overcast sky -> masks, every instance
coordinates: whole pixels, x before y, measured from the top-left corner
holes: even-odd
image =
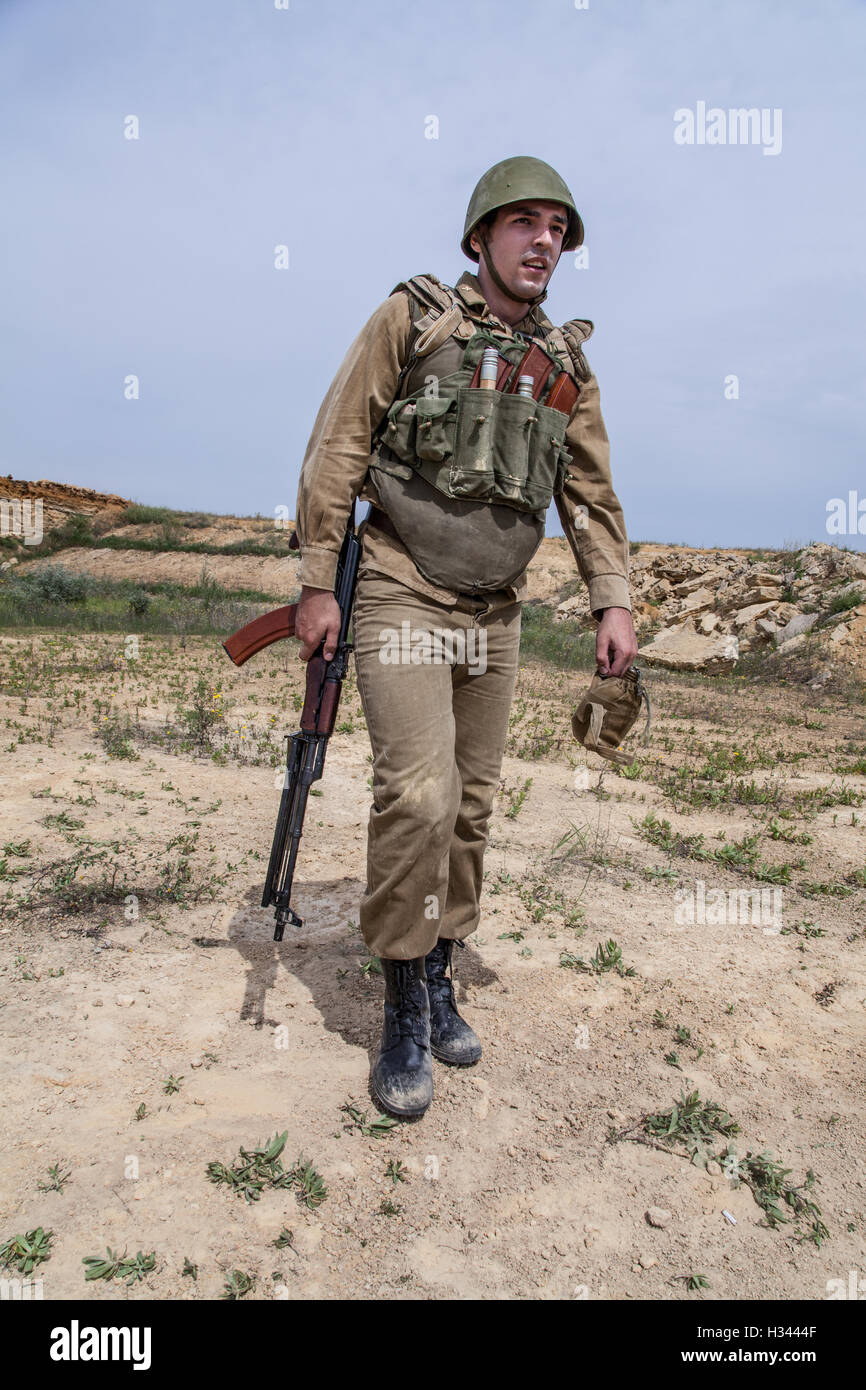
[[[81,484],[155,504],[247,514],[294,506],[300,462],[322,395],[357,329],[400,279],[430,270],[451,284],[471,265],[458,250],[466,204],[480,173],[505,156],[528,152],[553,163],[571,187],[587,228],[588,269],[563,256],[544,307],[556,323],[575,316],[596,322],[587,355],[599,379],[616,483],[631,538],[709,545],[771,545],[827,538],[862,550],[866,535],[827,536],[827,502],[855,490],[866,505],[863,72],[866,65],[866,6],[862,0],[589,0],[458,0],[408,5],[405,0],[287,0],[117,0],[0,0],[0,256],[0,474]],[[674,133],[699,106],[766,110],[764,143],[677,143]],[[274,268],[274,247],[289,247],[289,269]],[[124,380],[139,377],[140,399],[124,399]],[[127,117],[137,117],[139,139],[124,138]],[[728,377],[737,377],[739,397],[725,398]]]

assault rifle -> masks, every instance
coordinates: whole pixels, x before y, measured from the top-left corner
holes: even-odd
[[[290,905],[292,882],[310,787],[322,776],[327,743],[335,724],[342,684],[347,672],[352,645],[347,640],[361,548],[355,529],[355,505],[353,501],[338,561],[334,591],[341,615],[339,635],[334,657],[325,661],[323,640],[307,662],[306,690],[299,731],[288,738],[286,772],[261,907],[276,907],[274,941],[281,941],[287,921],[299,929],[304,923]],[[295,635],[296,603],[266,613],[238,630],[222,644],[237,667],[273,642]],[[295,532],[288,543],[293,550],[300,548]]]

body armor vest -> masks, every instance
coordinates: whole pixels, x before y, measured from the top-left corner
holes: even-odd
[[[564,439],[569,417],[543,403],[547,390],[564,370],[581,382],[591,375],[579,345],[593,330],[589,321],[573,321],[561,330],[546,325],[533,336],[553,361],[539,399],[470,385],[484,349],[493,345],[516,370],[530,343],[525,336],[497,336],[489,326],[476,324],[456,294],[433,277],[419,276],[395,288],[408,291],[414,316],[408,358],[398,383],[396,397],[375,436],[370,469],[383,507],[418,568],[430,582],[461,593],[481,593],[511,585],[523,573],[543,539],[546,512],[552,497],[561,491],[571,456]]]

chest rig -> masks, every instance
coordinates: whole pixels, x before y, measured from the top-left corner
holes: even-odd
[[[565,444],[568,415],[544,403],[554,382],[565,372],[580,386],[591,374],[580,345],[592,332],[591,322],[574,320],[558,329],[542,316],[532,335],[499,333],[464,303],[456,292],[432,276],[416,276],[394,288],[408,292],[412,317],[408,352],[393,402],[374,437],[370,471],[383,508],[421,573],[433,583],[461,593],[482,593],[511,585],[522,574],[543,539],[546,512],[552,497],[561,491],[571,456]],[[541,345],[551,361],[534,399],[504,389],[490,390],[471,385],[484,349],[493,346],[511,367],[501,385],[514,385],[519,365],[532,341]]]

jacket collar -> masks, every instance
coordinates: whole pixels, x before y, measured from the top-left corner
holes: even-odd
[[[466,270],[453,286],[464,302],[481,319],[489,317],[496,319],[497,323],[502,322],[492,314],[481,290],[479,278]],[[512,331],[531,332],[551,323],[541,310],[539,304],[530,309],[524,318],[514,325],[503,325]]]

